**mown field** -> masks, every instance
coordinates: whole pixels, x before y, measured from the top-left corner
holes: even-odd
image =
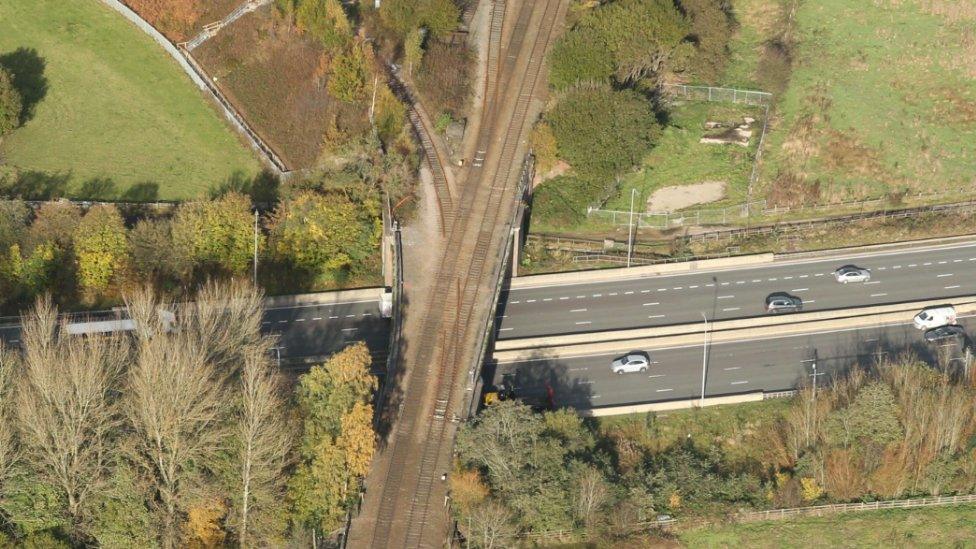
[[[257,160],[176,64],[154,42],[112,10],[94,0],[16,0],[0,3],[0,63],[17,66],[31,75],[33,112],[26,124],[5,138],[0,146],[1,170],[8,175],[7,189],[28,196],[69,196],[144,199],[179,199],[200,196],[234,176],[248,178],[260,170]]]
[[[773,548],[824,547],[847,548],[902,547],[976,547],[976,505],[961,505],[903,510],[871,511],[836,515],[825,517],[762,522],[722,526],[711,526],[680,533],[679,538],[683,545],[692,548],[721,548],[730,547]]]
[[[936,0],[818,1],[740,0],[733,5],[742,24],[728,81],[744,81],[775,88],[786,85],[778,100],[777,114],[767,148],[760,192],[779,202],[832,202],[914,193],[955,192],[957,198],[976,192],[976,139],[976,2]],[[787,72],[782,66],[783,53],[769,52],[768,40],[783,44],[791,65]],[[795,3],[795,16],[789,17]]]

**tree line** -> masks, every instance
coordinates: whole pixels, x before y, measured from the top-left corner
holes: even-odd
[[[512,401],[490,406],[459,431],[457,467],[451,478],[452,506],[460,533],[472,547],[508,547],[521,535],[563,531],[608,540],[626,536],[634,524],[666,514],[685,519],[723,520],[743,509],[762,509],[931,495],[967,494],[976,491],[976,397],[973,380],[925,363],[910,355],[864,367],[853,366],[847,373],[815,389],[807,386],[788,402],[774,407],[768,403],[750,416],[745,411],[750,405],[734,405],[708,417],[720,426],[700,425],[702,412],[688,412],[687,425],[678,418],[657,418],[653,414],[585,421],[567,409],[536,414],[528,407]]]
[[[166,303],[149,288],[127,295],[126,303],[136,324],[134,333],[83,337],[68,335],[59,324],[56,308],[45,298],[24,318],[20,349],[0,350],[0,513],[3,517],[0,543],[42,547],[120,547],[310,546],[310,536],[335,534],[354,495],[357,478],[366,474],[374,450],[371,398],[377,382],[369,372],[370,356],[363,344],[353,345],[299,378],[292,392],[272,357],[273,337],[261,334],[261,294],[246,284],[203,286],[192,302]],[[175,314],[176,328],[160,313],[160,309]]]
[[[323,188],[296,189],[260,218],[257,235],[251,199],[233,191],[212,200],[198,200],[179,204],[170,215],[124,215],[114,204],[101,204],[85,209],[66,201],[45,202],[35,209],[19,199],[0,201],[0,285],[4,310],[13,313],[47,291],[54,295],[57,302],[66,306],[102,306],[119,302],[124,291],[146,284],[175,295],[208,278],[247,277],[251,274],[255,242],[270,290],[297,290],[342,284],[344,279],[365,271],[378,250],[381,231],[380,199],[373,186],[350,177],[346,182]]]

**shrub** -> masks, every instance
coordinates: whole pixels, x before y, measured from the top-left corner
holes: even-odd
[[[178,42],[188,38],[188,34],[201,15],[199,0],[124,0],[128,5],[157,29],[171,39]]]
[[[73,242],[78,272],[78,281],[81,287],[93,293],[105,290],[116,274],[123,270],[128,258],[128,245],[125,228],[120,214],[114,205],[100,205],[91,208],[82,219],[73,235]]]
[[[354,45],[353,47],[335,57],[331,68],[331,72],[328,83],[328,90],[332,96],[341,101],[352,103],[366,102],[370,97],[369,86],[370,68],[366,53],[361,45]]]
[[[459,11],[453,0],[383,0],[380,9],[380,17],[384,25],[392,30],[402,39],[410,32],[420,27],[425,27],[434,37],[446,35],[456,27],[459,17]]]
[[[351,26],[339,0],[302,0],[297,6],[295,14],[298,27],[321,41],[327,50],[331,52],[338,51],[350,42],[352,35]]]
[[[687,69],[696,80],[708,83],[715,83],[721,75],[729,56],[728,44],[733,32],[733,21],[729,11],[730,7],[727,0],[680,0],[680,6],[690,21],[690,39],[696,44],[695,53]]]
[[[449,112],[455,120],[461,118],[471,90],[470,74],[474,55],[463,45],[452,45],[437,41],[431,41],[417,72],[417,84],[428,108],[433,112]]]
[[[601,193],[601,187],[581,178],[570,176],[559,176],[543,183],[534,190],[532,202],[532,220],[545,224],[558,225],[575,225],[585,220],[588,206],[592,204],[593,198]]]
[[[637,164],[650,150],[660,133],[660,128],[650,103],[647,99],[632,91],[615,91],[607,86],[587,86],[574,89],[565,95],[546,117],[555,138],[560,157],[570,163],[581,177],[595,181],[605,182],[620,172]]]
[[[607,83],[615,71],[613,57],[600,33],[592,27],[584,27],[567,33],[554,45],[550,55],[550,83],[557,90],[565,89],[579,82]]]
[[[13,84],[13,79],[9,72],[4,68],[0,66],[0,137],[10,132],[18,126],[22,110],[22,99],[20,94]]]

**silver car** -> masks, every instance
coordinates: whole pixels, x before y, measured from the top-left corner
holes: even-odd
[[[870,270],[852,265],[847,265],[836,270],[833,274],[837,282],[845,284],[852,282],[866,282],[870,280],[871,276]]]
[[[633,352],[613,360],[611,366],[613,373],[618,374],[644,372],[648,370],[650,362],[647,354],[643,352]]]

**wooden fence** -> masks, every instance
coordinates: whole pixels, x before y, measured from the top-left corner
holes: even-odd
[[[892,509],[903,509],[962,504],[976,503],[976,494],[966,494],[968,495],[938,496],[909,499],[853,503],[832,504],[806,507],[779,509],[741,513],[736,517],[740,521],[772,520],[802,516],[815,516],[843,512],[853,512]]]

